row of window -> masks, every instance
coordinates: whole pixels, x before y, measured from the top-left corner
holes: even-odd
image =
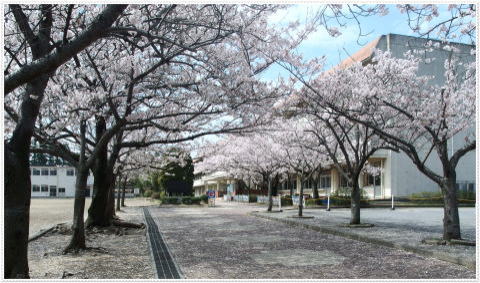
[[[51,192],[55,191],[56,192],[57,187],[52,185],[53,186],[43,185],[32,185],[32,192],[49,192],[49,188]],[[65,193],[65,188],[58,188],[58,192],[61,193]]]
[[[42,168],[41,170],[34,168],[32,169],[31,170],[31,175],[38,176],[42,175],[43,176],[56,176],[57,174],[57,170],[55,169]],[[74,176],[75,174],[75,170],[73,169],[67,169],[66,171],[66,175],[69,176]]]

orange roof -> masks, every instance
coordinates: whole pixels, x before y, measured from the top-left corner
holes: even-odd
[[[373,51],[377,44],[380,39],[380,37],[378,37],[378,38],[372,41],[356,52],[352,55],[342,61],[340,64],[333,68],[334,69],[339,67],[340,68],[346,68],[357,62],[361,62],[368,58],[372,55]]]

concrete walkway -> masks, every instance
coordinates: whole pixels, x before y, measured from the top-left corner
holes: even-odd
[[[393,211],[386,208],[361,209],[361,217],[362,223],[370,223],[376,226],[368,228],[350,228],[341,226],[349,222],[350,209],[333,209],[329,211],[322,209],[304,209],[304,216],[313,216],[313,218],[298,219],[291,217],[298,214],[297,209],[288,209],[281,213],[268,213],[262,210],[251,214],[255,216],[278,221],[296,226],[301,226],[326,233],[337,235],[370,243],[397,248],[416,253],[421,255],[434,257],[438,259],[463,265],[475,270],[475,254],[476,248],[472,246],[452,245],[428,245],[421,242],[424,238],[441,238],[443,229],[442,224],[443,208],[398,208]],[[462,238],[475,241],[475,208],[459,208],[462,231]]]
[[[198,206],[169,206],[149,207],[150,212],[158,227],[173,257],[187,279],[260,279],[264,278],[317,279],[358,279],[362,278],[379,279],[385,278],[398,279],[444,279],[475,278],[475,272],[463,266],[395,248],[388,248],[380,245],[368,243],[299,227],[294,227],[274,221],[249,216],[253,211],[264,210],[265,206],[218,201],[216,207]],[[272,213],[268,215],[278,215],[284,213]]]

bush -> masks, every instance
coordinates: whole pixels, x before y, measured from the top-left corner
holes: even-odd
[[[154,199],[160,199],[160,193],[156,192],[154,192],[151,194],[151,198]]]
[[[257,202],[257,195],[249,195],[249,203],[253,202]]]
[[[307,199],[306,198],[305,204],[306,206],[321,205],[322,205],[322,199],[320,198],[315,198],[317,199],[311,198]]]
[[[419,199],[436,198],[441,198],[443,197],[441,193],[441,192],[437,191],[439,192],[423,192],[415,193],[411,194],[411,199]]]
[[[192,197],[191,199],[191,203],[194,204],[200,204],[202,200],[202,198],[200,197]]]
[[[202,202],[207,203],[208,203],[208,196],[206,195],[202,195],[199,197]]]
[[[187,205],[191,205],[192,203],[192,198],[188,196],[184,196],[186,197],[182,197],[181,200],[182,203]]]
[[[146,190],[143,195],[145,197],[150,197],[152,194],[152,190]]]
[[[162,200],[162,204],[181,204],[181,198],[177,197],[164,197]]]
[[[282,196],[281,199],[281,205],[284,206],[289,206],[293,205],[293,202],[290,196]]]
[[[475,200],[476,198],[475,192],[471,191],[469,191],[461,190],[457,191],[457,197],[460,201],[460,199],[467,200]]]

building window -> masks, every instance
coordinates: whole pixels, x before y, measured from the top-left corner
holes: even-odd
[[[379,175],[374,176],[370,174],[364,174],[364,186],[376,186],[380,185],[381,180]]]
[[[40,190],[40,186],[36,185],[32,185],[32,191],[35,192],[39,192]]]
[[[320,188],[330,188],[331,186],[331,176],[329,175],[324,175],[320,177]]]
[[[57,174],[57,170],[55,169],[50,169],[49,175],[50,174],[52,176],[56,176]]]
[[[342,175],[341,174],[340,183],[340,187],[347,188],[351,187],[350,186],[350,185],[347,178]]]
[[[48,192],[48,185],[41,185],[41,191],[44,192]]]
[[[74,170],[72,169],[67,169],[66,174],[68,176],[74,176]]]
[[[48,175],[49,171],[48,168],[42,168],[41,171],[41,175],[44,176],[48,176],[49,174]]]
[[[40,170],[35,168],[33,168],[32,171],[32,175],[38,176],[39,174],[40,176]]]
[[[65,193],[65,188],[58,188],[58,192],[61,193]]]

